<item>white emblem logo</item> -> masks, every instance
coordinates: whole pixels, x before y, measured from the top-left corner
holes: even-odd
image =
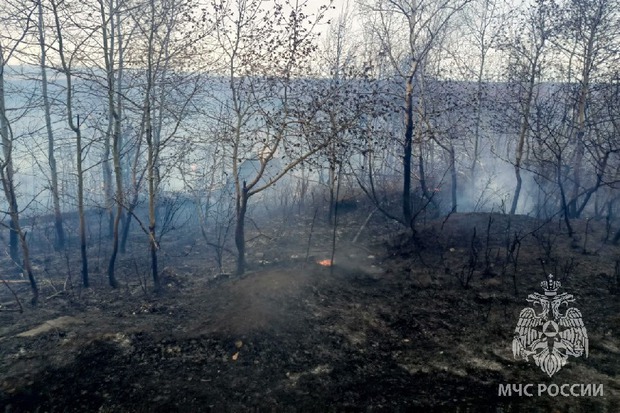
[[[566,364],[569,356],[580,357],[585,353],[585,357],[588,357],[588,341],[587,332],[582,319],[582,315],[579,309],[567,306],[574,301],[573,295],[566,293],[556,295],[561,283],[553,280],[554,276],[550,273],[546,280],[540,284],[544,290],[544,295],[538,293],[530,294],[526,300],[533,305],[522,310],[520,314],[512,344],[514,359],[522,358],[526,360],[531,356],[537,365],[551,377]],[[563,303],[568,307],[564,315],[560,311],[560,307]],[[540,305],[541,312],[537,314],[535,310],[535,305]]]

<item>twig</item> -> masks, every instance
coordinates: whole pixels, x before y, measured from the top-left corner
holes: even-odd
[[[154,242],[157,247],[158,250],[159,248],[159,242],[154,238],[149,229],[148,230],[136,214],[125,206],[123,205],[129,215],[133,217],[139,225],[143,231],[150,239],[150,240]]]
[[[379,209],[375,207],[370,213],[367,217],[358,231],[354,237],[352,241],[352,242],[354,245],[357,241],[363,230],[364,230],[372,216],[372,215]]]
[[[23,307],[17,295],[11,287],[10,288],[9,281],[3,279],[2,281],[9,290],[13,295],[19,307],[19,312],[22,313],[23,313]],[[23,280],[23,282],[28,283],[28,281]]]
[[[443,230],[444,226],[451,216],[455,211],[452,209],[447,215],[443,221],[441,225],[441,230]]]
[[[58,291],[51,295],[46,298],[46,300],[49,300],[58,296],[62,295],[66,293],[66,290],[60,290],[62,291]]]

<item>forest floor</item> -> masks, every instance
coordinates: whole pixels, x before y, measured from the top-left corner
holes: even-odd
[[[129,261],[119,266],[121,289],[112,290],[96,275],[90,289],[62,289],[67,270],[46,268],[41,303],[35,309],[24,303],[24,312],[19,314],[6,287],[0,297],[0,412],[142,412],[261,411],[586,412],[620,412],[620,248],[602,242],[605,223],[574,221],[577,236],[571,240],[558,220],[546,223],[528,217],[493,214],[457,214],[434,221],[420,222],[415,243],[376,217],[363,226],[367,212],[343,215],[338,232],[334,266],[322,266],[317,262],[330,259],[331,228],[306,221],[289,221],[262,230],[263,235],[250,240],[248,252],[249,271],[242,277],[216,274],[202,241],[171,236],[162,246],[163,295],[155,296],[137,279]],[[539,291],[546,272],[554,272],[563,283],[562,290],[576,296],[575,306],[581,310],[589,339],[589,357],[572,358],[551,379],[531,361],[514,360],[511,343],[521,308],[528,307],[526,296]],[[538,384],[603,384],[603,396],[567,397],[536,393]],[[499,385],[533,383],[535,396],[498,396]],[[27,286],[11,284],[24,302],[29,298]],[[142,245],[134,250],[147,255]],[[363,229],[355,244],[352,240]]]

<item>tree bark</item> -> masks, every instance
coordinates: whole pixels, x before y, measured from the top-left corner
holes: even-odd
[[[58,6],[55,1],[51,1],[57,33],[58,51],[61,63],[62,71],[64,72],[66,81],[66,98],[67,120],[70,129],[75,133],[76,141],[77,176],[78,184],[78,205],[79,227],[80,240],[81,268],[82,281],[85,288],[89,288],[88,258],[87,255],[86,224],[84,214],[84,181],[82,161],[82,140],[79,114],[77,117],[77,123],[75,123],[73,118],[72,95],[72,77],[71,70],[65,58],[63,34],[58,12]]]
[[[237,250],[237,267],[236,272],[238,276],[244,274],[246,268],[245,251],[245,219],[247,210],[248,196],[248,190],[244,181],[242,191],[237,197],[236,206],[236,217],[235,238],[235,242]]]
[[[82,158],[82,146],[81,137],[79,115],[77,119],[76,136],[77,168],[78,190],[78,205],[79,227],[80,244],[81,268],[82,281],[85,288],[89,288],[89,275],[87,250],[86,227],[84,208],[84,186]]]
[[[43,16],[42,2],[38,1],[38,27],[40,51],[41,53],[40,61],[42,88],[41,92],[43,101],[45,122],[48,139],[48,161],[50,169],[50,181],[51,191],[54,213],[55,238],[54,247],[57,251],[65,248],[65,237],[62,214],[60,206],[60,199],[58,185],[58,180],[57,165],[55,157],[55,142],[51,119],[51,113],[48,92],[48,84],[46,68],[46,51]]]
[[[457,194],[458,184],[457,177],[456,162],[456,158],[454,145],[450,144],[450,149],[449,153],[450,159],[451,184],[451,193],[452,205],[451,212],[456,214],[458,203]]]
[[[413,139],[413,75],[408,77],[406,85],[405,98],[405,135],[403,159],[403,192],[402,197],[403,217],[403,221],[409,224],[412,220],[411,189],[411,175]]]
[[[114,4],[110,0],[109,7],[109,16],[106,20],[106,13],[103,3],[99,4],[102,22],[103,52],[107,78],[108,106],[108,133],[106,137],[106,157],[104,161],[104,174],[109,174],[109,151],[110,133],[112,140],[112,155],[116,190],[115,195],[116,213],[112,215],[113,219],[112,226],[112,251],[107,269],[109,283],[112,288],[118,288],[118,282],[115,275],[115,264],[119,247],[119,227],[123,212],[124,198],[120,148],[121,144],[121,95],[116,93],[116,85],[118,81],[119,92],[122,70],[122,48],[119,41],[119,51],[118,80],[114,76],[114,65],[113,56],[115,49],[115,39],[116,31],[114,25]],[[108,18],[111,26],[108,32]],[[108,198],[108,192],[105,197]]]
[[[17,196],[15,191],[13,161],[12,157],[13,139],[10,131],[9,120],[6,115],[5,93],[4,82],[4,71],[5,67],[4,52],[0,45],[0,138],[3,148],[3,157],[0,167],[0,178],[5,196],[9,207],[10,223],[10,251],[11,257],[17,265],[19,262],[19,247],[21,243],[23,259],[23,268],[28,276],[33,296],[31,301],[33,305],[37,305],[39,294],[38,287],[31,266],[28,247],[26,240],[19,223],[19,211],[17,201]],[[19,241],[14,243],[15,240]]]
[[[570,222],[569,208],[566,197],[566,194],[562,180],[562,175],[561,171],[562,165],[562,159],[558,157],[556,168],[556,176],[558,187],[560,191],[562,206],[562,212],[564,219],[566,227],[567,225],[568,236],[572,237],[574,233],[572,226]]]

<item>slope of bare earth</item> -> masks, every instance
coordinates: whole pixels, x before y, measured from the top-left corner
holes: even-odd
[[[448,218],[420,224],[414,240],[398,233],[386,234],[387,223],[378,220],[367,225],[354,245],[351,241],[362,226],[365,216],[348,216],[339,230],[336,256],[332,268],[316,264],[330,257],[331,229],[314,227],[310,238],[307,221],[286,232],[278,231],[252,240],[248,253],[251,269],[244,277],[215,276],[200,244],[187,249],[182,238],[167,248],[187,253],[166,259],[164,295],[156,297],[145,293],[127,265],[122,289],[112,292],[97,276],[92,290],[62,290],[63,276],[43,283],[46,298],[38,308],[26,308],[24,313],[11,312],[11,295],[3,291],[0,315],[0,412],[175,412],[268,410],[273,411],[346,411],[555,412],[620,412],[620,333],[618,248],[601,242],[605,226],[594,222],[575,222],[577,237],[568,239],[558,221],[546,223],[526,217],[480,214],[455,214]],[[555,272],[565,291],[574,294],[589,334],[589,357],[573,358],[551,379],[530,361],[514,360],[511,347],[513,332],[528,294],[539,292],[545,272]],[[546,392],[532,397],[498,396],[499,385],[541,384],[603,384],[603,396],[554,397]],[[27,290],[15,287],[25,300]]]

